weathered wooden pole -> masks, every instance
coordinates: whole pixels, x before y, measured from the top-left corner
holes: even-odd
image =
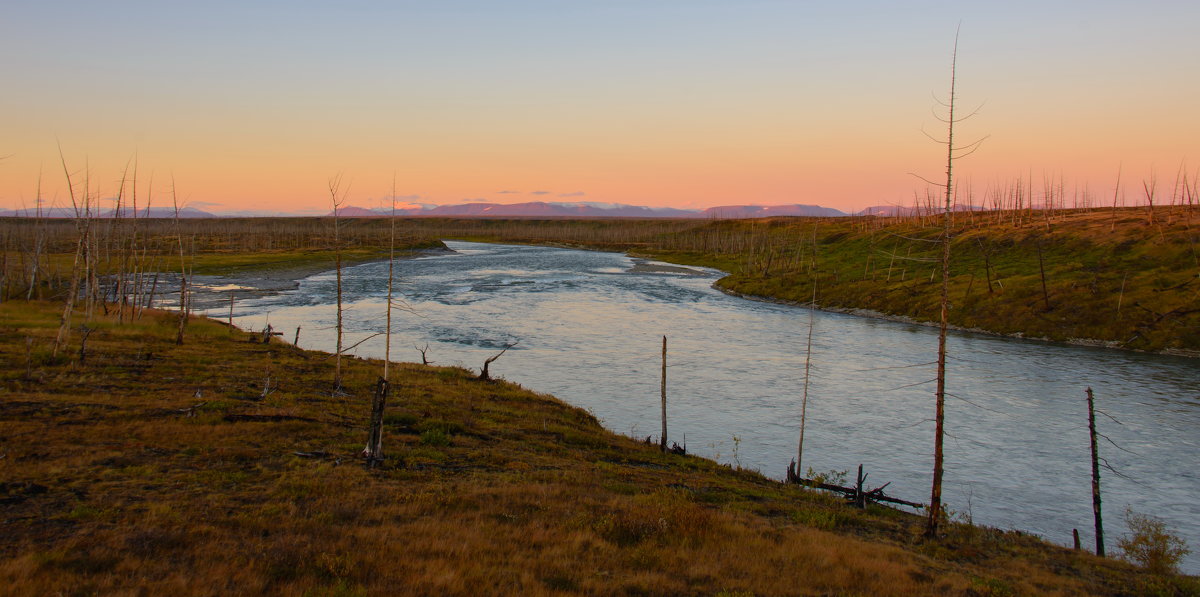
[[[230,293],[229,305],[229,309],[227,322],[229,327],[229,331],[231,334],[233,330],[233,326],[232,322],[234,309],[235,299],[235,294],[232,290]]]
[[[857,472],[857,477],[854,496],[854,503],[857,508],[865,508],[866,502],[865,494],[863,488],[865,480],[862,464],[859,464]]]
[[[1098,451],[1096,438],[1097,436],[1094,413],[1094,397],[1092,388],[1088,387],[1086,391],[1088,407],[1090,441],[1092,472],[1092,490],[1094,519],[1095,523],[1096,551],[1097,555],[1105,557],[1105,550],[1103,532]]]
[[[667,449],[667,395],[666,391],[667,383],[666,379],[667,367],[667,337],[664,335],[662,339],[662,353],[661,376],[660,388],[661,400],[661,416],[662,428],[660,442],[660,448],[664,453]]]
[[[367,467],[371,469],[383,461],[382,449],[382,435],[383,417],[390,385],[386,378],[380,377],[377,382],[372,402],[368,441],[364,452]]]

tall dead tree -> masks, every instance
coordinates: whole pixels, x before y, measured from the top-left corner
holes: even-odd
[[[813,330],[815,326],[815,316],[817,292],[817,282],[814,277],[812,299],[809,306],[809,321],[806,346],[805,375],[803,387],[797,459],[794,469],[797,479],[804,473],[802,467],[806,422],[806,417],[808,394],[810,382]]]
[[[934,140],[945,145],[947,150],[941,237],[941,260],[940,315],[936,388],[934,467],[930,502],[925,535],[932,537],[937,535],[942,515],[942,497],[943,465],[946,365],[946,343],[948,324],[949,292],[953,187],[953,170],[954,162],[974,152],[984,139],[979,140],[964,146],[955,146],[954,141],[954,130],[955,124],[969,118],[974,112],[964,117],[956,116],[956,68],[958,35],[956,31],[951,66],[951,77],[948,101],[940,102],[947,111],[947,118],[941,119],[947,126],[946,141]]]
[[[75,222],[77,233],[77,238],[69,285],[59,329],[51,353],[56,356],[61,348],[65,345],[69,337],[70,325],[77,297],[79,293],[81,278],[81,262],[84,258],[90,220],[86,215],[86,206],[81,209],[78,201],[70,172],[60,147],[60,160],[62,164],[75,216]],[[87,190],[85,186],[83,198],[86,205],[87,199]]]
[[[382,375],[377,382],[373,398],[369,426],[369,435],[364,454],[369,468],[376,466],[383,460],[382,443],[383,418],[390,386],[389,368],[390,364],[390,342],[392,325],[392,306],[394,282],[395,228],[395,180],[393,180],[391,204],[389,262],[386,307],[385,356]]]
[[[662,426],[660,440],[660,451],[667,452],[667,390],[667,336],[664,335],[662,339],[661,379],[660,384],[661,406],[661,420]]]
[[[1096,546],[1096,554],[1104,558],[1105,552],[1102,517],[1100,485],[1099,460],[1097,442],[1097,434],[1095,420],[1094,398],[1092,388],[1088,387],[1086,391],[1088,408],[1090,443],[1092,475],[1092,491]]]
[[[179,318],[177,331],[176,344],[184,344],[184,335],[188,319],[188,270],[186,266],[183,234],[180,224],[180,209],[177,198],[175,183],[173,177],[171,190],[174,213],[174,223],[177,236],[180,260]]]
[[[334,391],[339,392],[342,387],[342,371],[341,360],[343,349],[343,321],[341,253],[339,230],[339,210],[345,199],[346,193],[341,191],[341,176],[340,174],[328,180],[328,187],[332,207],[333,227],[333,239],[335,258],[336,282],[336,341]]]

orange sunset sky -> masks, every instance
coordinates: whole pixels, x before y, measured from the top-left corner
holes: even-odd
[[[750,0],[431,2],[46,2],[10,4],[0,25],[5,92],[0,95],[0,208],[33,207],[40,175],[45,202],[68,203],[58,146],[72,171],[103,197],[115,196],[124,166],[137,156],[140,194],[154,177],[154,202],[163,205],[172,176],[187,205],[214,212],[258,211],[328,212],[327,179],[339,173],[351,184],[347,203],[371,208],[387,203],[394,174],[398,197],[422,203],[582,201],[697,208],[733,204],[813,203],[848,210],[907,202],[926,187],[909,172],[935,179],[944,176],[944,150],[921,133],[945,134],[932,112],[935,96],[946,97],[955,31],[961,21],[958,62],[960,110],[982,109],[958,129],[964,142],[989,135],[981,150],[958,164],[960,175],[978,193],[999,180],[1054,177],[1110,201],[1120,167],[1131,204],[1152,175],[1168,188],[1182,167],[1193,177],[1199,168],[1200,2],[822,3]]]

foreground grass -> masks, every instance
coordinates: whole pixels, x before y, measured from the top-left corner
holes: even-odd
[[[918,517],[887,509],[854,510],[829,497],[693,457],[671,455],[603,429],[589,413],[507,382],[480,382],[466,369],[399,365],[388,415],[384,467],[366,471],[355,457],[364,441],[370,390],[380,363],[351,359],[345,370],[346,396],[330,393],[333,363],[327,354],[253,342],[251,336],[205,319],[192,320],[184,346],[173,343],[176,315],[151,311],[133,325],[97,318],[82,359],[78,340],[57,356],[50,354],[59,304],[7,302],[0,312],[0,595],[164,594],[201,595],[260,593],[310,595],[422,594],[967,595],[1109,595],[1196,590],[1190,579],[1150,577],[1120,563],[1049,545],[1024,534],[953,524],[942,541],[925,541]]]

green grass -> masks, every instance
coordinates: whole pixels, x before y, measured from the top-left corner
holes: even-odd
[[[343,375],[347,395],[332,393],[333,362],[325,355],[277,343],[264,345],[207,319],[194,319],[184,345],[174,344],[174,313],[151,311],[135,323],[96,325],[85,365],[73,356],[25,367],[25,338],[41,349],[50,345],[61,304],[8,302],[0,305],[0,479],[0,594],[387,594],[399,590],[416,594],[819,594],[926,595],[1032,594],[1131,595],[1152,585],[1126,564],[1046,544],[1026,535],[949,523],[943,540],[925,541],[920,517],[882,508],[856,510],[825,494],[793,487],[696,457],[673,455],[603,429],[590,413],[509,383],[480,381],[466,369],[397,364],[386,420],[384,465],[367,471],[359,459],[373,385],[381,363],[347,358]],[[267,368],[282,374],[272,402],[251,399]],[[1164,576],[1151,583],[1179,595],[1195,589],[1194,578]]]

